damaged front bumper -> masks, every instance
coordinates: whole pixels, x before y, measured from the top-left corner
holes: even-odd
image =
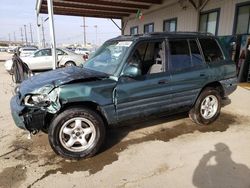
[[[47,112],[39,109],[37,108],[27,108],[27,107],[20,104],[20,101],[17,95],[16,95],[12,97],[10,104],[12,117],[14,121],[17,126],[18,127],[22,129],[27,130],[30,132],[32,132],[40,130],[45,126],[45,117]]]

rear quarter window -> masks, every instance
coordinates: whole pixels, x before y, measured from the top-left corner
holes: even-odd
[[[215,62],[220,61],[225,59],[220,47],[219,46],[216,40],[211,38],[201,38],[203,39],[199,39],[200,44],[204,55],[205,61],[209,63],[211,62]]]

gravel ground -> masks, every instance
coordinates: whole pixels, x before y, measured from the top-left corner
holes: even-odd
[[[113,187],[156,187],[181,188],[186,187],[209,188],[226,188],[230,187],[237,188],[250,187],[250,113],[249,109],[250,101],[250,91],[239,87],[235,93],[230,96],[232,103],[224,108],[219,119],[212,125],[203,127],[196,125],[188,119],[186,114],[169,117],[154,118],[146,119],[142,122],[119,128],[108,130],[107,138],[101,152],[96,156],[87,160],[75,161],[66,160],[54,154],[48,143],[47,135],[40,133],[29,140],[26,133],[15,126],[10,114],[9,102],[12,95],[12,89],[11,76],[5,72],[2,60],[9,58],[8,54],[0,52],[0,104],[1,108],[0,115],[0,187],[6,188],[40,187]]]

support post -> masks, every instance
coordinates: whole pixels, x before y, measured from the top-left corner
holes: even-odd
[[[39,15],[36,15],[37,21],[36,27],[37,25],[36,29],[37,27],[37,37],[38,43],[38,47],[41,48],[42,44],[41,46],[40,33],[40,28],[41,24],[39,24]]]
[[[56,69],[57,67],[57,58],[55,36],[54,22],[53,13],[54,15],[53,10],[53,0],[47,0],[48,9],[49,21],[50,32],[51,42],[52,60],[53,58],[52,65],[53,69]]]

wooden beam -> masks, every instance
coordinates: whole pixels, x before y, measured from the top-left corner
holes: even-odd
[[[91,14],[92,15],[88,14],[75,12],[67,12],[67,14],[64,13],[66,12],[63,12],[57,11],[55,15],[70,16],[74,16],[85,17],[89,17],[104,18],[120,19],[123,17],[119,17],[114,15],[109,15]],[[46,12],[42,11],[39,13],[43,14],[47,14]]]
[[[189,0],[190,4],[197,10],[198,10],[198,8],[195,2],[193,1],[195,0]]]
[[[125,13],[111,12],[95,11],[91,10],[87,10],[81,9],[82,10],[76,9],[75,9],[64,7],[65,8],[59,7],[54,7],[54,14],[59,14],[60,12],[60,15],[65,14],[63,15],[68,15],[68,13],[72,15],[72,13],[77,13],[75,14],[80,15],[88,17],[92,17],[92,15],[98,16],[102,16],[106,18],[119,18],[127,16],[129,16],[129,14]],[[47,9],[45,8],[41,8],[41,13],[47,13]]]
[[[199,11],[202,11],[203,9],[209,1],[210,0],[205,0],[201,5],[199,8]]]
[[[64,7],[80,9],[95,10],[105,11],[118,12],[132,13],[136,13],[137,11],[136,9],[132,9],[122,8],[123,7],[119,8],[113,7],[97,6],[81,4],[75,4],[64,2],[54,2],[54,7]],[[45,2],[42,6],[42,8],[46,8],[47,6],[47,2]]]
[[[111,1],[95,0],[64,0],[64,2],[69,2],[73,3],[74,2],[78,3],[96,5],[103,6],[120,7],[126,8],[141,9],[149,9],[150,7],[150,5],[141,4],[135,3],[121,2]]]
[[[127,1],[141,3],[157,4],[162,4],[162,0],[124,0]]]

